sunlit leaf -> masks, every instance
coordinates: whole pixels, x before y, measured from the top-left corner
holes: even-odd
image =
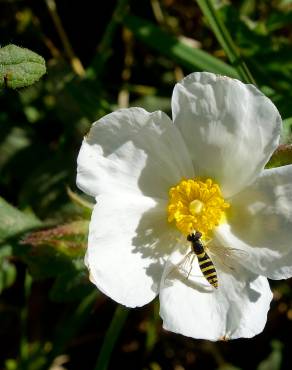
[[[219,13],[215,7],[212,0],[196,0],[199,6],[204,15],[207,19],[218,41],[223,48],[230,61],[235,67],[238,73],[244,83],[249,83],[256,84],[248,68],[242,58],[237,47],[236,46],[230,33],[221,18]]]
[[[0,88],[6,87],[14,89],[28,86],[34,83],[40,79],[46,72],[46,68],[45,61],[41,56],[34,52],[28,49],[19,47],[15,45],[11,44],[0,48]]]

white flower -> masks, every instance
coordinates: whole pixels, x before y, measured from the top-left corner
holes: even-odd
[[[282,279],[292,276],[292,166],[264,170],[265,165],[278,144],[281,125],[281,118],[273,103],[253,86],[244,84],[239,81],[208,73],[192,73],[175,86],[172,98],[173,122],[162,112],[149,113],[140,108],[121,109],[104,117],[93,125],[79,152],[77,183],[80,189],[97,199],[91,220],[86,261],[92,281],[103,292],[119,303],[131,307],[146,305],[159,294],[163,328],[192,337],[213,340],[254,336],[263,330],[272,296],[267,279]],[[192,245],[186,237],[196,231],[203,232],[202,242],[217,271],[218,287],[211,285],[203,275],[196,257],[191,252]],[[186,256],[193,257],[191,272]]]

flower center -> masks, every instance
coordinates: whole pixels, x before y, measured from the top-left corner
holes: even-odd
[[[204,206],[204,203],[201,201],[197,199],[191,201],[189,205],[189,210],[191,214],[195,216],[196,214],[200,214]]]
[[[229,203],[226,202],[222,196],[219,185],[215,183],[210,179],[203,181],[199,179],[182,179],[178,185],[170,188],[169,193],[168,216],[168,221],[173,222],[174,221],[177,228],[186,236],[196,231],[201,231],[203,239],[209,234],[210,234],[214,228],[224,221],[225,217],[225,209],[229,207]]]

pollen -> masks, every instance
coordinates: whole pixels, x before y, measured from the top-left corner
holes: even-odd
[[[203,239],[209,237],[213,229],[225,220],[225,212],[229,205],[223,198],[219,185],[208,178],[204,182],[200,179],[182,179],[179,184],[170,188],[169,192],[168,215],[168,220],[171,224],[173,221],[179,231],[186,236],[195,231],[201,231]]]

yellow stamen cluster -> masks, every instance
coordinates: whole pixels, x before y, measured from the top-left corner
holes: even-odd
[[[210,179],[203,181],[199,179],[184,179],[177,185],[170,188],[169,195],[170,198],[168,206],[168,222],[175,222],[177,228],[186,236],[195,231],[200,231],[204,239],[207,235],[212,231],[214,227],[219,225],[225,218],[225,209],[229,207],[229,205],[223,198],[221,192],[220,187]]]

